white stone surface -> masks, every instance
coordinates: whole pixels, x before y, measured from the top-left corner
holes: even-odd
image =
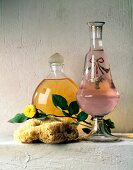
[[[5,134],[12,134],[16,126],[7,123],[7,120],[15,114],[22,111],[25,105],[31,103],[31,98],[35,88],[41,80],[45,78],[49,71],[48,64],[48,57],[56,52],[60,52],[65,58],[65,67],[66,73],[78,83],[81,81],[81,75],[85,54],[89,49],[90,42],[88,26],[86,24],[87,21],[92,21],[96,20],[105,21],[104,32],[103,36],[105,49],[107,52],[110,63],[114,81],[121,95],[121,99],[118,106],[114,112],[109,115],[116,123],[116,132],[133,132],[133,86],[132,88],[133,80],[133,4],[133,0],[0,0],[0,121],[0,135]]]
[[[0,170],[25,170],[23,169],[30,170],[133,170],[133,139],[124,139],[120,142],[108,143],[93,143],[88,141],[75,143],[61,144],[54,144],[54,145],[38,143],[34,144],[22,144],[15,142],[10,138],[6,139],[0,140]]]

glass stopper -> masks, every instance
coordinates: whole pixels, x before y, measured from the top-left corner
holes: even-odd
[[[49,57],[49,62],[50,64],[55,63],[63,64],[64,63],[64,59],[62,55],[60,53],[57,53],[53,54],[53,55]]]

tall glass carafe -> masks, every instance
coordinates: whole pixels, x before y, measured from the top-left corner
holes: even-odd
[[[66,99],[68,102],[69,103],[75,100],[76,100],[76,93],[78,88],[76,84],[69,78],[65,75],[63,71],[64,61],[63,56],[62,56],[58,53],[56,53],[49,58],[50,69],[50,73],[47,77],[47,78],[42,81],[38,86],[35,91],[33,95],[32,102],[37,108],[48,114],[54,114],[58,116],[59,116],[63,115],[61,110],[57,109],[54,105],[52,101],[52,94],[56,94],[61,95],[66,98]]]
[[[117,104],[119,99],[119,94],[114,84],[112,79],[110,67],[105,53],[103,48],[102,35],[102,28],[105,23],[103,22],[89,22],[90,26],[90,32],[91,40],[90,42],[91,44],[89,52],[86,54],[82,79],[79,89],[77,93],[77,100],[80,106],[83,110],[84,111],[89,114],[92,115],[94,121],[94,125],[90,134],[91,135],[90,140],[97,141],[112,141],[117,140],[117,137],[111,135],[105,130],[103,122],[103,117],[113,111]]]

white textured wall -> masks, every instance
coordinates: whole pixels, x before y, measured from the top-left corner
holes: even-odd
[[[8,123],[6,121],[16,113],[20,112],[25,105],[31,102],[32,93],[39,82],[47,75],[49,70],[47,61],[49,56],[56,52],[60,52],[65,58],[65,67],[66,73],[78,83],[80,82],[85,53],[89,50],[89,32],[86,23],[88,21],[99,20],[107,22],[104,28],[104,45],[108,55],[110,62],[114,81],[121,95],[121,99],[118,106],[114,112],[109,115],[116,123],[116,132],[133,132],[133,92],[132,88],[133,80],[133,6],[133,0],[0,0],[0,134],[6,133],[7,134],[11,134],[15,126]]]

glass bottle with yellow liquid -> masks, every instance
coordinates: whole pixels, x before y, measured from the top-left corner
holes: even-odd
[[[36,107],[38,109],[39,109],[48,114],[53,114],[58,116],[62,116],[63,115],[62,111],[55,107],[52,101],[52,94],[57,94],[63,96],[68,101],[68,105],[71,102],[76,100],[76,93],[78,88],[76,84],[69,78],[64,74],[63,70],[64,62],[64,58],[58,53],[56,53],[49,58],[50,69],[50,73],[47,77],[47,78],[42,81],[38,86],[35,91],[33,95],[32,102]]]

